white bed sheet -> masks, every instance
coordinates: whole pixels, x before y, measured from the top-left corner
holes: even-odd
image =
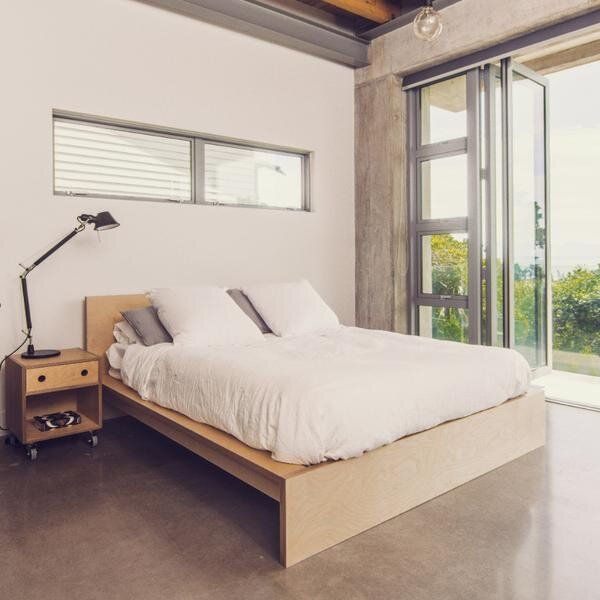
[[[313,464],[330,459],[347,459],[392,442],[402,437],[497,405],[526,391],[530,381],[530,370],[525,360],[516,351],[433,340],[426,338],[348,327],[324,334],[282,338],[268,336],[267,342],[244,347],[206,348],[161,344],[149,347],[137,344],[128,347],[122,361],[121,374],[123,381],[146,399],[228,432],[250,446],[271,451],[274,459],[288,463]]]

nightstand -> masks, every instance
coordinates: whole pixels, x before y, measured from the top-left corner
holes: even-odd
[[[98,356],[76,348],[63,350],[59,356],[40,359],[24,359],[18,354],[10,356],[6,363],[6,421],[10,434],[7,439],[7,444],[16,445],[17,439],[24,445],[28,457],[33,461],[37,458],[39,442],[60,437],[86,433],[88,444],[94,447],[97,443],[96,431],[102,427],[102,412],[101,387]],[[81,423],[65,427],[41,431],[34,425],[33,417],[68,410],[76,411],[81,417]]]

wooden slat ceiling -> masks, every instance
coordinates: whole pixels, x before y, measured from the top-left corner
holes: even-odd
[[[305,4],[316,7],[327,12],[335,14],[343,14],[358,17],[370,22],[380,24],[388,21],[401,14],[401,9],[400,2],[392,0],[300,0]]]

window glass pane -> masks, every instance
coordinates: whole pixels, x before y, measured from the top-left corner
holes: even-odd
[[[205,200],[209,202],[239,205],[251,205],[299,209],[303,209],[302,156],[249,148],[243,148],[205,143]]]
[[[544,126],[544,88],[538,84],[515,75],[513,90],[513,111],[514,135],[513,139],[514,207],[514,311],[515,347],[525,356],[533,368],[546,364],[546,265],[545,257],[546,243],[545,216],[545,149]]]
[[[419,306],[419,335],[442,340],[447,340],[468,343],[468,310],[460,308]]]
[[[64,193],[171,200],[181,202],[191,202],[191,141],[148,133],[142,133],[126,129],[96,125],[78,121],[54,119],[54,191]]]
[[[467,295],[468,291],[468,237],[466,233],[455,233],[451,234],[442,234],[422,235],[421,240],[422,274],[422,293],[453,296],[460,295]]]
[[[465,153],[455,156],[421,162],[421,211],[422,219],[437,219],[459,217],[466,217],[467,213],[467,157]]]
[[[421,89],[421,144],[428,144],[466,136],[466,75],[457,77],[427,86]]]

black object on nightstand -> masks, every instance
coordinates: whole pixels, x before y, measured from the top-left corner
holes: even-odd
[[[36,460],[38,453],[38,443],[50,439],[84,433],[90,446],[95,447],[98,441],[97,432],[102,426],[102,394],[99,370],[99,360],[97,356],[79,348],[62,350],[58,356],[31,359],[12,354],[7,360],[5,381],[6,391],[6,419],[10,434],[5,442],[11,445],[23,444],[29,460]],[[42,432],[36,425],[35,417],[58,413],[76,413],[80,419],[75,419],[72,425],[50,428]]]

